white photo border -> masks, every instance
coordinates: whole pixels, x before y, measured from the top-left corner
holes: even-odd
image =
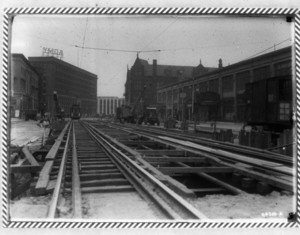
[[[2,96],[1,119],[2,127],[1,131],[2,147],[2,170],[2,226],[8,228],[122,228],[176,228],[289,228],[300,227],[300,9],[296,8],[133,8],[129,7],[113,8],[100,8],[96,7],[90,8],[83,8],[79,7],[73,8],[63,8],[7,8],[3,9],[3,40],[2,77],[1,81],[2,85]],[[296,211],[291,213],[289,217],[285,221],[279,220],[279,222],[274,221],[268,219],[259,221],[255,220],[231,220],[185,221],[169,221],[137,222],[125,221],[118,222],[111,221],[107,222],[87,221],[50,221],[46,220],[12,221],[9,214],[9,204],[8,197],[9,191],[8,180],[9,174],[8,155],[9,151],[8,140],[8,135],[10,128],[8,120],[9,87],[10,61],[10,44],[12,21],[13,17],[19,15],[43,15],[41,14],[54,15],[156,15],[177,15],[182,16],[186,15],[193,16],[205,15],[234,16],[283,16],[290,17],[294,22],[293,54],[294,70],[293,89],[297,88],[293,95],[295,106],[295,130],[296,146],[295,150],[296,158],[296,179],[295,183],[296,201]]]

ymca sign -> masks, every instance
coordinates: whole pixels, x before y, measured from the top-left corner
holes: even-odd
[[[42,52],[42,56],[51,56],[55,57],[59,59],[62,59],[63,57],[63,50],[56,49],[52,48],[43,47]]]

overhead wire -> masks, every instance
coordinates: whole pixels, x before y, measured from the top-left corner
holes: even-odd
[[[58,42],[60,41],[47,39],[41,37],[35,36],[37,38],[44,40],[51,41],[57,43],[66,45],[71,47],[80,48],[82,49],[82,51],[85,49],[101,51],[112,52],[136,53],[138,54],[141,53],[153,53],[169,51],[188,50],[196,50],[200,48],[222,47],[228,47],[227,45],[207,46],[203,46],[195,48],[184,48],[168,49],[164,49],[144,50],[128,50],[122,49],[108,48],[104,48],[90,47],[84,46],[85,42],[85,37],[84,35],[82,46],[77,45],[75,44],[71,44],[63,42]],[[286,39],[269,47],[250,56],[244,59],[246,60],[261,54],[269,50],[274,48],[275,50],[276,46],[278,46],[288,41],[291,41],[291,37]],[[159,34],[145,46],[144,45],[143,49],[145,48],[152,43],[167,30],[170,26],[176,22],[176,20],[172,22]],[[256,43],[252,43],[238,44],[240,45],[257,44],[261,42],[254,42]],[[86,34],[86,29],[85,32]]]
[[[150,45],[161,36],[179,19],[177,16],[174,21],[172,21],[169,25],[168,24],[166,28],[157,35],[148,43],[143,47],[141,51],[142,51]]]
[[[86,34],[88,22],[88,18],[87,16],[86,21],[85,30],[83,40],[82,47],[81,58],[80,65],[82,61],[83,55],[84,50],[83,49],[84,47]]]
[[[280,45],[287,41],[291,41],[291,38],[287,38],[289,39],[286,39],[276,44],[275,44],[272,46],[257,53],[245,59],[249,59],[253,57],[261,54],[271,49],[276,48],[276,46]]]
[[[73,46],[75,47],[85,49],[97,50],[101,51],[105,51],[120,52],[136,53],[147,52],[159,52],[163,50],[142,50],[144,51],[138,50],[128,50],[120,49],[104,48],[88,47],[76,45]]]

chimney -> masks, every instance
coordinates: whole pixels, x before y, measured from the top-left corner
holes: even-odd
[[[154,77],[157,76],[157,61],[155,58],[153,61],[153,75]]]
[[[221,68],[223,67],[222,63],[222,59],[219,59],[219,63],[218,67]]]

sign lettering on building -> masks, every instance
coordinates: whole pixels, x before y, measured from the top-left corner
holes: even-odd
[[[59,59],[62,59],[63,57],[63,50],[56,49],[52,48],[43,47],[42,50],[42,56],[51,56],[55,57]]]

